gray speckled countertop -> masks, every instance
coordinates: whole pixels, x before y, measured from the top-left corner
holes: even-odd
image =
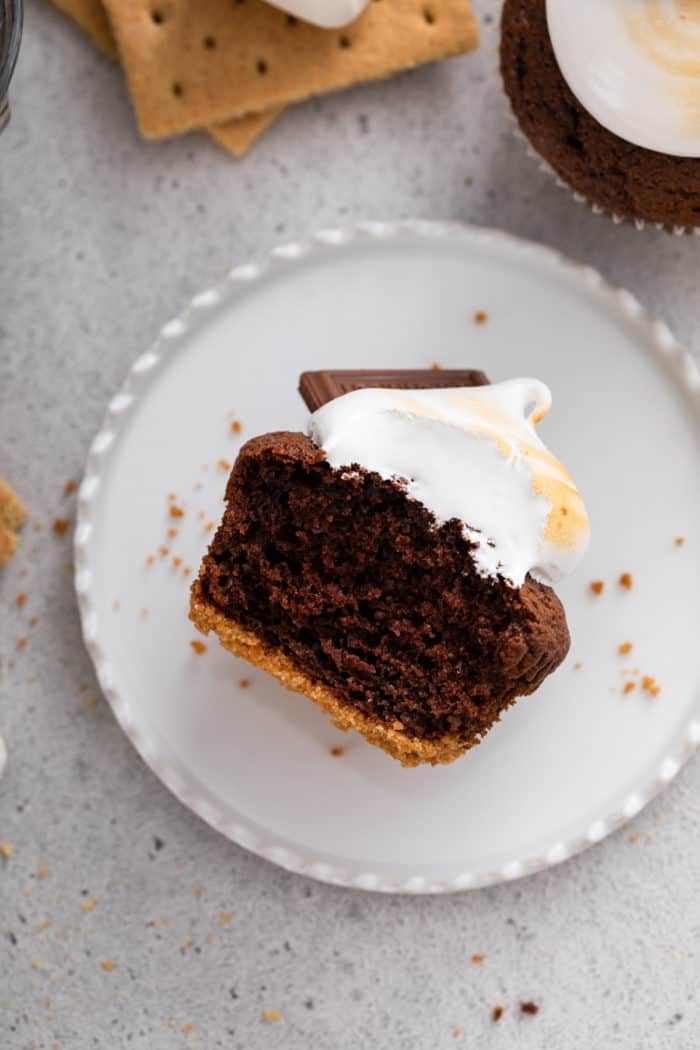
[[[699,960],[700,762],[692,760],[669,789],[625,830],[555,870],[517,883],[443,899],[392,898],[342,891],[286,874],[227,842],[181,806],[143,765],[102,700],[85,706],[98,689],[80,635],[70,572],[71,541],[50,531],[54,517],[74,514],[63,485],[80,476],[88,445],[129,364],[189,296],[214,282],[232,264],[319,227],[368,218],[447,218],[489,224],[553,245],[627,286],[697,351],[699,241],[617,227],[575,204],[529,161],[510,131],[496,73],[496,2],[481,0],[478,13],[489,17],[478,54],[298,107],[279,121],[243,162],[234,162],[201,134],[150,146],[139,140],[119,72],[44,2],[29,0],[24,45],[14,88],[14,118],[0,145],[0,473],[15,482],[44,531],[25,530],[21,553],[0,577],[0,724],[11,758],[0,788],[0,841],[13,844],[11,857],[0,856],[0,1046],[5,1050],[108,1047],[269,1048],[331,1050],[470,1047],[695,1049],[700,1039]],[[513,1007],[523,998],[541,1004],[538,1016],[522,1016]],[[489,1018],[496,1002],[509,1008],[498,1025]],[[30,596],[21,615],[13,604],[19,590]],[[261,1018],[271,1008],[282,1015],[274,1025]]]

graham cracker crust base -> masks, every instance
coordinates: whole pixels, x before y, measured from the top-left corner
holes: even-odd
[[[345,731],[353,729],[365,738],[369,743],[382,749],[406,767],[413,767],[422,764],[449,764],[481,740],[481,735],[466,737],[456,734],[448,734],[428,740],[410,737],[403,732],[400,722],[391,727],[371,718],[334,696],[332,692],[297,669],[289,658],[279,650],[270,646],[259,637],[222,613],[203,595],[200,580],[192,585],[189,618],[203,635],[207,635],[213,631],[224,648],[277,678],[285,687],[308,698],[328,714],[338,729]]]

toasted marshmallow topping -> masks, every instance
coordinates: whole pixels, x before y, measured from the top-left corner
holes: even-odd
[[[569,0],[547,0],[548,27],[557,62],[566,81],[583,106],[606,128],[627,141],[650,150],[685,157],[700,157],[700,0],[585,0],[584,4]]]
[[[583,501],[568,472],[548,451],[534,429],[552,405],[550,390],[535,379],[516,379],[483,387],[424,390],[366,389],[355,391],[327,403],[310,416],[308,434],[334,468],[351,470],[358,467],[404,483],[408,496],[422,503],[439,523],[459,519],[466,537],[477,545],[472,555],[481,574],[502,577],[515,586],[521,586],[527,574],[551,584],[575,569],[588,544],[590,528]]]

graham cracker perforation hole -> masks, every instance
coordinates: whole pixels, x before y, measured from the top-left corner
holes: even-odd
[[[216,48],[216,40],[214,36],[210,35],[206,35],[203,40],[203,45],[206,49],[212,50]]]
[[[172,92],[174,96],[178,98],[182,97],[183,93],[183,87],[182,83],[178,81],[174,81],[172,85]]]
[[[298,24],[298,20],[296,16],[289,14],[287,16],[287,24],[290,26],[295,26]]]
[[[151,11],[151,18],[154,24],[161,25],[165,22],[165,18],[163,12],[159,9],[156,8]]]
[[[342,34],[339,38],[338,44],[341,49],[349,49],[351,46],[351,40],[346,34]]]
[[[425,22],[429,25],[434,25],[436,20],[433,11],[428,7],[423,7],[423,17]]]
[[[266,75],[268,72],[268,65],[265,59],[260,58],[262,59],[258,59],[256,67],[258,74],[262,75]]]

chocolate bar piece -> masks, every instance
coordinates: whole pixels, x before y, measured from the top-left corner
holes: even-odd
[[[461,370],[425,369],[421,370],[398,369],[394,370],[326,370],[302,373],[299,384],[299,391],[311,413],[331,400],[355,390],[373,387],[395,389],[431,389],[488,385],[489,380],[482,371],[470,369]]]

